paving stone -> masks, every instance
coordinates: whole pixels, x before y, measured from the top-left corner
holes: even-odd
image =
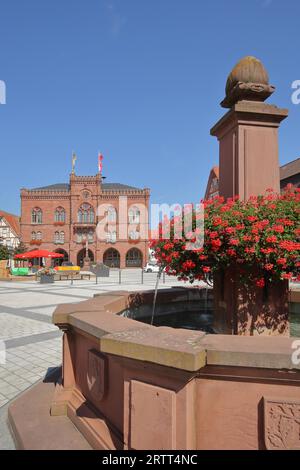
[[[14,447],[8,432],[5,419],[6,407],[8,402],[37,381],[44,377],[48,369],[61,364],[62,350],[61,332],[52,323],[52,314],[58,304],[84,301],[97,293],[122,290],[147,290],[154,287],[156,280],[156,274],[144,274],[144,285],[141,285],[141,270],[133,270],[122,271],[122,286],[118,282],[118,271],[112,271],[110,277],[101,279],[97,286],[94,281],[75,281],[72,287],[69,281],[57,282],[53,285],[46,286],[33,282],[0,282],[0,339],[6,340],[6,364],[0,366],[0,449]],[[176,279],[166,277],[166,284],[161,284],[160,288],[178,284]]]

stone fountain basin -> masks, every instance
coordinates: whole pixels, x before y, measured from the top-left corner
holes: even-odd
[[[62,379],[56,381],[55,389],[50,402],[40,388],[33,398],[33,390],[10,406],[10,422],[20,442],[20,447],[27,448],[45,433],[45,440],[49,428],[59,443],[62,431],[61,423],[62,416],[74,424],[91,447],[97,449],[255,449],[300,448],[298,427],[300,403],[300,365],[292,362],[293,345],[296,338],[256,336],[249,337],[209,334],[199,331],[166,327],[157,327],[123,316],[129,312],[145,312],[152,304],[154,292],[119,292],[98,295],[81,303],[59,305],[53,315],[53,321],[63,332],[63,368]],[[194,288],[172,288],[158,291],[157,313],[163,312],[165,307],[171,312],[181,311],[184,304],[190,311],[203,306],[204,297],[207,306],[211,304],[211,294]],[[288,428],[280,427],[279,433],[283,436],[275,441],[272,433],[281,417],[280,412],[292,414],[293,425]],[[43,397],[52,418],[41,430],[36,423],[44,419],[34,411]],[[31,412],[35,420],[34,431],[28,416]],[[26,420],[19,417],[26,410]]]
[[[177,329],[165,326],[159,328],[128,317],[129,313],[137,319],[151,313],[154,291],[137,292],[120,291],[107,294],[96,294],[93,298],[78,304],[66,304],[58,306],[53,315],[53,322],[59,327],[64,330],[90,335],[96,340],[99,351],[143,361],[148,361],[163,365],[191,371],[198,370],[200,364],[217,364],[218,349],[221,353],[223,365],[254,365],[252,359],[256,356],[255,365],[259,367],[295,368],[291,361],[291,345],[296,338],[264,337],[246,337],[227,335],[213,335],[198,331],[183,329]],[[206,289],[190,288],[172,288],[158,291],[155,316],[171,313],[181,312],[184,304],[188,312],[201,310],[205,301],[208,307],[212,309],[212,290],[206,294]],[[228,361],[224,361],[225,352],[228,352]],[[267,362],[266,349],[269,356]],[[276,353],[276,358],[271,354]]]

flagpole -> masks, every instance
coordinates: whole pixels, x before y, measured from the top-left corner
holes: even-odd
[[[102,164],[103,160],[103,156],[102,153],[98,151],[98,171],[101,176],[102,176],[102,168],[103,162]]]

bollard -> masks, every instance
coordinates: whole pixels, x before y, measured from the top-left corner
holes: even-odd
[[[163,284],[165,284],[165,271],[163,271]]]
[[[142,267],[141,274],[141,284],[144,284],[144,271]]]
[[[98,284],[98,276],[96,274],[96,284]]]
[[[73,285],[73,275],[71,273],[71,285]]]
[[[119,269],[119,284],[121,284],[121,269]]]

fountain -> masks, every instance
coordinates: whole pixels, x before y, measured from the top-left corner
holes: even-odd
[[[255,305],[248,303],[233,271],[221,290],[216,278],[213,290],[183,287],[158,290],[159,276],[155,291],[105,293],[78,304],[59,305],[54,313],[53,321],[63,332],[63,373],[37,385],[14,401],[9,407],[9,419],[18,448],[79,448],[140,450],[213,449],[300,449],[300,340],[287,336],[289,328],[270,330],[265,323],[261,335],[250,335],[246,328],[241,335],[242,313],[249,308],[249,315],[261,316],[262,299]],[[252,58],[246,58],[234,68],[228,79],[223,105],[232,108],[211,131],[220,140],[220,188],[223,195],[239,194],[245,198],[279,184],[277,145],[277,131],[280,121],[287,116],[287,111],[262,103],[274,90],[261,63]],[[282,316],[288,326],[288,299],[292,315],[299,315],[300,295],[297,289],[289,293],[285,282],[280,291],[271,291],[267,316]],[[80,431],[75,437],[74,428]]]
[[[219,187],[220,195],[228,198],[238,195],[240,199],[246,200],[253,196],[264,194],[268,188],[272,188],[275,192],[280,193],[280,186],[278,152],[278,130],[280,123],[288,116],[288,110],[263,102],[274,92],[275,87],[270,85],[267,71],[259,60],[251,56],[247,56],[239,61],[229,74],[226,84],[226,96],[220,105],[230,109],[215,125],[211,130],[211,135],[216,136],[219,142]],[[214,305],[215,327],[218,332],[232,334],[270,334],[289,335],[288,308],[288,282],[279,281],[269,286],[268,295],[261,289],[253,287],[249,291],[239,279],[239,266],[232,266],[223,278],[220,272],[214,279]]]

